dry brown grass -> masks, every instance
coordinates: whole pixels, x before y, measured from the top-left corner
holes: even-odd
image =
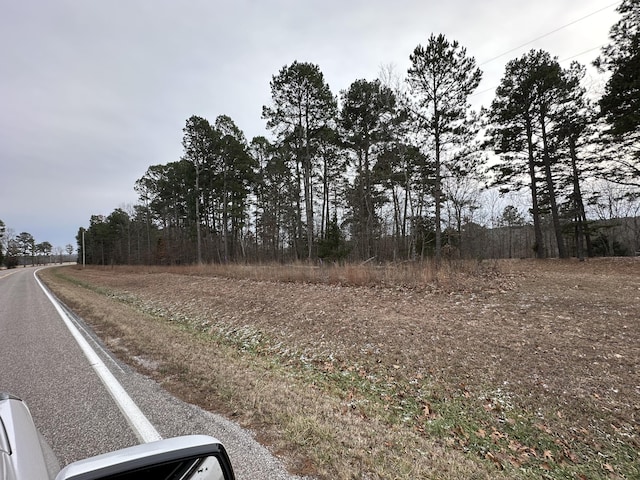
[[[455,259],[442,261],[438,266],[434,261],[375,264],[341,264],[327,263],[319,265],[300,262],[293,264],[267,263],[257,265],[235,264],[208,264],[181,266],[124,266],[112,267],[123,273],[172,273],[180,275],[218,277],[246,280],[339,285],[356,287],[361,286],[377,286],[431,289],[443,287],[447,289],[460,289],[483,281],[487,276],[498,278],[498,261],[486,261]]]
[[[430,265],[315,267],[303,266],[223,267],[64,269],[46,271],[46,282],[91,324],[117,353],[188,401],[225,413],[257,431],[264,442],[288,460],[293,471],[335,478],[495,478],[501,475],[520,478],[634,478],[638,471],[638,419],[640,387],[640,261],[630,259],[583,262],[534,261],[445,263],[438,271]]]

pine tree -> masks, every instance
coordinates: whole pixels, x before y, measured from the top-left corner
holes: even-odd
[[[378,155],[383,152],[384,143],[391,141],[390,124],[393,117],[396,102],[394,93],[389,88],[382,85],[380,81],[357,80],[350,85],[349,89],[341,93],[342,103],[340,122],[343,144],[351,153],[351,163],[355,168],[356,175],[352,191],[349,195],[354,235],[363,258],[369,258],[373,255],[374,239],[379,233],[379,219],[377,211],[384,201],[380,191],[376,187],[377,182],[374,176],[374,168]]]
[[[442,179],[446,169],[445,152],[458,146],[467,126],[466,122],[469,109],[468,97],[478,86],[482,77],[482,72],[476,65],[475,58],[467,56],[466,49],[456,41],[450,42],[441,34],[437,37],[431,35],[425,47],[418,45],[410,57],[412,64],[408,72],[408,80],[414,100],[414,113],[418,127],[428,139],[432,140],[433,164],[433,193],[435,208],[435,255],[438,260],[441,256],[442,238],[441,211],[442,195]]]
[[[542,202],[546,203],[551,212],[558,253],[561,258],[567,255],[559,212],[557,187],[554,171],[556,159],[555,151],[557,142],[553,135],[554,116],[565,100],[566,81],[556,58],[552,58],[547,52],[532,50],[521,58],[510,61],[506,67],[505,73],[492,104],[489,117],[492,125],[488,133],[495,152],[501,156],[501,162],[492,168],[495,175],[495,184],[502,186],[502,192],[519,190],[527,185],[531,191],[536,257],[541,258],[545,257],[541,224]]]
[[[606,123],[607,129],[601,140],[605,149],[604,154],[612,159],[615,167],[605,169],[603,176],[609,180],[624,185],[640,188],[640,11],[640,2],[636,0],[623,0],[616,10],[623,16],[610,30],[611,43],[603,48],[602,55],[593,63],[602,71],[608,71],[611,75],[606,85],[605,91],[599,103],[602,117]]]
[[[603,48],[602,56],[593,63],[602,71],[607,70],[612,74],[607,83],[605,93],[600,101],[601,112],[609,124],[611,133],[618,137],[631,133],[637,133],[640,128],[640,3],[636,0],[624,0],[616,10],[623,16],[610,30],[611,43]]]
[[[272,105],[263,107],[263,118],[267,120],[267,127],[273,131],[282,146],[287,145],[294,154],[296,178],[303,194],[305,222],[306,257],[312,259],[314,236],[314,217],[313,182],[316,175],[317,143],[322,132],[334,122],[337,108],[337,103],[320,69],[317,65],[295,61],[292,65],[283,67],[277,75],[273,76],[271,83]],[[299,223],[302,231],[302,220],[300,216]]]

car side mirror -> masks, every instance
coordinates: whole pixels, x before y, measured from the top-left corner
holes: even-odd
[[[123,449],[71,463],[59,472],[55,480],[147,480],[235,480],[234,472],[227,454],[222,444],[213,437],[202,435],[191,435],[152,442]]]

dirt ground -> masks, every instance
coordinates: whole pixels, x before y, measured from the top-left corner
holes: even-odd
[[[65,268],[56,281],[51,274],[48,282],[67,301],[82,309],[80,300],[61,290],[62,279],[149,316],[188,327],[194,336],[209,335],[248,358],[247,371],[266,360],[278,362],[274,381],[292,374],[296,386],[336,400],[333,409],[357,417],[362,429],[372,428],[373,419],[385,428],[428,439],[430,447],[456,452],[453,460],[480,465],[475,478],[488,478],[499,474],[511,478],[640,478],[640,258],[585,261],[505,261],[473,274],[422,288],[397,286],[352,286],[234,278],[142,268]],[[289,438],[266,405],[268,395],[255,393],[257,379],[242,395],[253,398],[253,414],[235,413],[229,402],[238,402],[238,382],[227,400],[216,394],[217,409],[238,416],[285,457],[294,449],[292,469],[326,478],[393,478],[383,465],[362,463],[365,454],[340,466],[323,457],[320,446]],[[135,346],[135,360],[131,345],[120,350],[132,363],[161,380],[173,371],[160,367],[163,355]],[[116,350],[125,334],[107,329],[104,317],[92,321]],[[212,394],[203,387],[187,396],[191,401],[211,404]],[[441,472],[443,478],[466,478],[452,469]],[[394,478],[412,478],[396,471]],[[340,429],[334,422],[325,428]]]

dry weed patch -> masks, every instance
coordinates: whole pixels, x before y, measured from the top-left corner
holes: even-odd
[[[431,266],[338,267],[214,266],[172,268],[63,268],[42,272],[51,288],[98,331],[117,354],[188,401],[225,413],[256,431],[262,440],[289,461],[292,470],[325,478],[529,478],[633,478],[639,475],[638,413],[640,409],[640,263],[632,259],[583,262],[534,261],[449,263],[436,272]]]

